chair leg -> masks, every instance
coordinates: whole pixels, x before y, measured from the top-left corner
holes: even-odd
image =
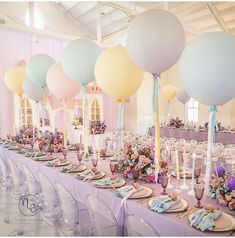
[[[18,219],[19,217],[18,224],[17,235],[23,235],[24,231],[24,225],[26,220],[25,216],[20,212],[22,211],[19,211],[19,214]]]
[[[35,217],[35,226],[36,236],[38,236],[39,238],[40,234],[40,230],[41,232],[40,225],[40,221],[41,217],[40,212],[38,212]]]
[[[6,198],[5,207],[5,211],[4,222],[8,224],[9,222],[10,224],[11,205],[12,207],[11,200],[10,191],[7,187],[6,192]]]

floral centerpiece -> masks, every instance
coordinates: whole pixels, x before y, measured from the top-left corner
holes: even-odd
[[[104,134],[106,127],[105,123],[100,121],[91,121],[90,124],[90,134]]]
[[[28,144],[33,145],[33,132],[34,134],[34,138],[38,138],[37,137],[40,132],[37,128],[31,128],[23,127],[23,128],[19,130],[19,131],[14,138],[14,139],[17,143],[24,144]]]
[[[168,125],[169,127],[180,128],[184,127],[184,125],[183,120],[178,118],[178,117],[174,118],[173,118],[170,120]]]
[[[73,121],[72,124],[76,130],[77,129],[78,129],[79,126],[83,125],[83,118],[79,116],[80,117],[76,116],[75,116]]]
[[[44,126],[50,126],[50,119],[48,118],[44,118],[44,122]],[[42,124],[43,120],[41,117],[40,119],[40,124],[41,128],[42,126],[43,122]]]
[[[217,200],[220,205],[229,207],[231,210],[235,210],[235,177],[229,176],[227,176],[224,167],[217,167],[219,168],[215,169],[215,175],[212,176],[212,178],[210,186],[210,197],[213,199],[217,199]]]
[[[147,182],[154,182],[155,180],[155,169],[153,157],[154,155],[153,146],[145,146],[142,148],[138,150],[133,148],[131,143],[126,143],[124,144],[123,157],[119,161],[120,172],[123,173],[124,177],[133,179],[133,173],[135,173],[135,176],[138,170],[138,179],[141,179],[146,181]]]

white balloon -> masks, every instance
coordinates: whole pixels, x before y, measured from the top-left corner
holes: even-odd
[[[183,87],[188,94],[200,102],[207,105],[218,105],[223,104],[235,97],[235,36],[222,32],[210,32],[212,33],[207,33],[195,39],[185,48],[180,61],[180,77]]]
[[[132,60],[140,67],[146,71],[152,73],[161,73],[165,71],[174,65],[178,60],[184,48],[185,44],[185,33],[182,25],[178,18],[169,12],[164,10],[156,9],[151,9],[140,14],[132,21],[129,27],[127,35],[127,45],[128,53]]]

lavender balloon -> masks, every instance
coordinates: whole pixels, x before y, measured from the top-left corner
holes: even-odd
[[[217,174],[219,177],[223,175],[225,172],[225,168],[221,166],[222,167],[217,167],[214,172],[216,176]]]
[[[185,89],[179,89],[177,92],[176,97],[178,100],[179,101],[184,104],[185,104],[190,100],[190,96],[183,90]]]
[[[227,187],[231,190],[235,190],[235,178],[233,177],[229,179],[227,183]]]

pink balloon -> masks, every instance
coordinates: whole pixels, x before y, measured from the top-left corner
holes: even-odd
[[[185,89],[179,89],[177,92],[176,97],[178,100],[179,101],[184,104],[188,102],[190,100],[190,96],[183,90]]]
[[[53,96],[49,96],[48,99],[49,102],[53,110],[55,110],[61,107],[63,107],[61,100],[52,95]]]
[[[72,98],[73,99],[68,99],[66,102],[67,108],[72,109],[73,109],[75,105],[76,99]]]
[[[57,64],[52,65],[47,74],[46,81],[48,88],[52,94],[59,98],[60,99],[65,100],[71,98],[73,98],[80,90],[81,89],[79,83],[76,82],[71,80],[67,77],[63,71],[62,67],[60,63],[55,63]]]

